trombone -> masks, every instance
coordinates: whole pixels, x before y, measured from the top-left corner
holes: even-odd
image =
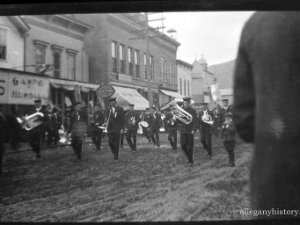
[[[104,133],[107,133],[107,130],[109,123],[111,112],[113,110],[110,109],[107,121],[106,123],[102,124],[102,126],[98,126],[98,128],[102,129]]]

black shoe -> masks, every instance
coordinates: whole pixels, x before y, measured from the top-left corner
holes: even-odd
[[[37,159],[41,158],[41,156],[38,152],[36,156]]]
[[[234,162],[230,162],[229,165],[231,167],[235,167],[235,163]]]
[[[96,146],[96,151],[98,151],[102,149],[98,146]]]

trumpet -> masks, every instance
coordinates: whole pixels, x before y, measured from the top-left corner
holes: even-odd
[[[39,116],[42,117],[44,117],[44,114],[40,112],[35,112],[37,113],[34,113],[21,119],[21,118],[18,117],[17,120],[21,125],[23,129],[24,129],[28,131],[33,129],[34,128],[39,126],[42,125],[43,122],[39,120],[37,120]]]

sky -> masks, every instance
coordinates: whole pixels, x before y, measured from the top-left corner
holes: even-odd
[[[209,66],[220,63],[230,61],[236,58],[241,32],[245,23],[254,12],[252,11],[237,11],[233,12],[228,11],[224,12],[169,12],[161,14],[149,14],[149,20],[157,19],[162,17],[166,19],[159,22],[149,22],[149,25],[155,27],[165,25],[164,32],[170,36],[166,31],[172,28],[178,32],[172,34],[175,39],[181,44],[177,51],[177,58],[186,62],[192,64],[195,59],[200,59],[202,55],[206,59]]]

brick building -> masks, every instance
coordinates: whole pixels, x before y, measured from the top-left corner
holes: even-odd
[[[112,85],[121,96],[123,91],[126,90],[136,97],[140,95],[147,99],[148,97],[148,92],[146,76],[146,44],[144,32],[145,28],[145,15],[138,13],[124,13],[120,14],[85,14],[75,15],[76,18],[88,24],[90,24],[95,28],[86,36],[85,43],[85,48],[90,58],[89,65],[90,81],[97,84],[108,83]],[[170,95],[175,95],[177,90],[176,54],[179,43],[166,35],[148,26],[149,28],[149,44],[150,48],[149,69],[150,84],[153,96],[153,103],[158,106],[166,103],[170,99]],[[145,105],[145,101],[139,103]]]
[[[192,87],[192,72],[193,66],[190,64],[181,60],[177,60],[177,66],[178,84],[178,93],[183,96],[192,96],[192,91],[191,93]]]

